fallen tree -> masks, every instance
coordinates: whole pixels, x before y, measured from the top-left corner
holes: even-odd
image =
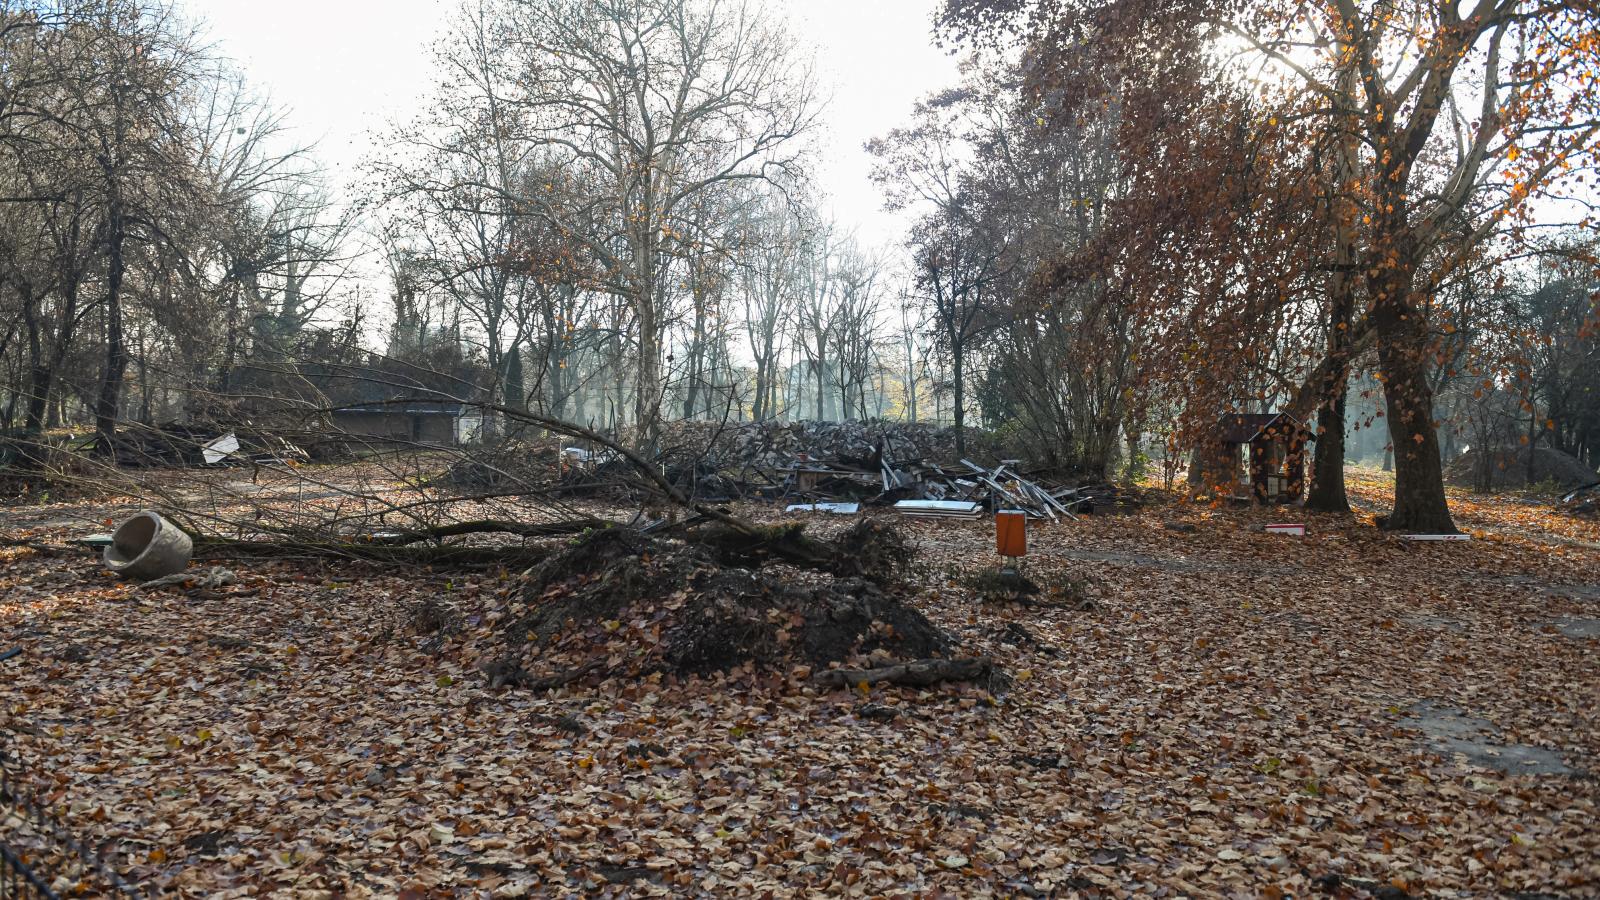
[[[566,505],[537,485],[524,485],[520,493],[497,481],[492,492],[478,495],[438,495],[407,503],[377,502],[375,511],[292,527],[275,527],[258,516],[246,524],[215,516],[199,516],[178,497],[163,497],[162,511],[171,514],[191,535],[198,553],[209,559],[289,553],[437,565],[453,562],[480,566],[494,557],[482,548],[445,544],[445,539],[469,536],[502,535],[528,539],[571,535],[621,524],[589,515],[542,523],[503,518],[396,525],[382,524],[397,516],[420,521],[424,512],[494,498],[544,499],[553,510]],[[734,515],[725,508],[693,498],[665,476],[660,467],[619,441],[584,426],[532,412],[491,404],[478,404],[485,414],[603,447],[626,468],[613,476],[626,482],[627,489],[648,498],[640,506],[674,506],[690,513],[680,522],[665,522],[653,527],[693,529],[691,540],[714,548],[726,559],[747,563],[777,559],[820,571],[869,577],[894,576],[909,562],[911,551],[877,526],[863,523],[834,545],[804,536],[800,526],[763,526]],[[543,553],[538,548],[518,548],[521,563]],[[254,537],[229,537],[221,531],[248,529]],[[413,489],[420,492],[431,490],[425,481]],[[402,399],[389,402],[400,406],[412,400]]]
[[[842,668],[825,670],[814,675],[813,681],[819,685],[836,688],[890,684],[908,686],[929,686],[946,681],[970,681],[988,677],[994,670],[994,662],[986,657],[951,659],[922,659],[866,669]]]
[[[995,677],[989,662],[951,658],[953,640],[912,605],[902,581],[916,553],[896,527],[866,518],[830,538],[814,537],[801,524],[759,525],[688,494],[656,464],[621,442],[580,425],[509,407],[485,406],[483,410],[525,429],[538,429],[604,447],[640,508],[628,524],[572,508],[535,485],[519,492],[516,482],[498,481],[484,494],[439,487],[438,456],[395,457],[389,468],[341,476],[340,470],[276,471],[263,480],[196,497],[193,481],[156,489],[159,509],[191,534],[197,559],[320,557],[389,565],[523,570],[521,589],[510,592],[499,620],[504,641],[478,665],[491,687],[546,691],[586,682],[664,674],[683,678],[733,669],[776,672],[843,666],[866,673],[868,683],[929,684],[943,680]]]

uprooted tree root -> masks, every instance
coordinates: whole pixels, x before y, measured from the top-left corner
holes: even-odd
[[[781,561],[847,578],[863,578],[882,584],[893,584],[902,579],[915,555],[915,550],[895,526],[867,519],[859,519],[852,527],[830,540],[818,540],[804,533],[804,523],[792,522],[763,526],[744,531],[718,523],[691,530],[688,538],[690,542],[711,552],[718,561],[726,565],[755,568],[773,561]]]
[[[586,535],[528,571],[506,634],[513,653],[482,666],[492,683],[548,688],[589,677],[643,677],[657,672],[685,676],[728,670],[743,665],[778,672],[803,664],[821,670],[833,664],[858,664],[880,669],[909,665],[913,668],[868,680],[914,683],[989,676],[991,664],[944,658],[952,645],[949,637],[889,588],[861,578],[814,576],[731,566],[706,544],[659,540],[629,529],[613,528]],[[524,664],[550,674],[534,676]]]
[[[925,659],[865,669],[840,668],[823,671],[813,677],[813,682],[832,687],[848,687],[862,685],[892,684],[911,686],[928,686],[947,680],[971,681],[992,677],[995,673],[994,663],[985,656],[959,659]]]

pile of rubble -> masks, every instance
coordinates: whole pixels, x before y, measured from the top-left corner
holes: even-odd
[[[1445,475],[1449,483],[1484,491],[1512,490],[1547,484],[1551,484],[1564,491],[1571,491],[1596,482],[1597,474],[1595,470],[1570,454],[1548,447],[1534,447],[1516,446],[1486,452],[1477,448],[1471,449],[1446,465]]]
[[[1137,502],[1136,498],[1108,484],[1073,486],[1051,483],[1020,469],[1020,460],[1002,460],[998,467],[987,467],[968,457],[957,458],[954,430],[920,423],[886,422],[799,422],[747,423],[673,422],[663,426],[661,459],[668,479],[681,489],[704,500],[764,499],[785,502],[787,510],[854,515],[864,505],[890,505],[905,516],[976,518],[986,510],[1017,509],[1037,518],[1059,520]],[[995,449],[982,433],[969,432],[967,444],[973,456],[992,456]]]
[[[787,510],[855,515],[863,505],[891,506],[906,516],[977,518],[986,510],[1015,509],[1038,518],[1058,520],[1138,503],[1138,498],[1107,484],[1073,485],[1053,483],[1022,469],[1020,460],[1003,460],[994,468],[956,454],[953,430],[917,423],[877,422],[802,422],[723,423],[684,421],[663,424],[657,464],[663,477],[683,494],[708,502],[759,500],[785,503]],[[497,447],[474,450],[450,468],[443,480],[458,489],[536,489],[560,496],[606,496],[635,501],[646,487],[630,463],[609,450],[510,441]],[[974,456],[992,455],[994,449],[983,434],[969,434],[968,446]]]
[[[861,503],[893,506],[896,511],[906,516],[975,519],[988,510],[1019,510],[1035,518],[1076,519],[1079,515],[1131,502],[1132,497],[1110,485],[1066,486],[1047,482],[1019,471],[1020,460],[1006,460],[993,469],[964,458],[955,466],[942,465],[926,459],[896,460],[881,448],[868,457],[839,457],[829,460],[799,459],[781,470],[785,476],[775,489],[777,497],[790,501],[788,511],[812,511],[848,514],[858,512]]]
[[[954,459],[957,454],[954,429],[927,424],[876,420],[864,422],[775,421],[731,423],[700,421],[673,421],[661,425],[660,447],[668,459],[695,459],[717,470],[779,469],[802,457],[821,459],[863,456],[881,448],[896,459]],[[980,433],[967,431],[968,452],[983,457],[991,452]]]
[[[257,430],[235,429],[169,423],[157,426],[132,425],[115,433],[110,443],[110,455],[117,466],[137,468],[160,468],[305,462],[309,455],[297,445],[275,434]],[[77,442],[73,449],[87,453],[104,449],[96,436],[89,436]]]
[[[1557,508],[1568,515],[1593,517],[1600,516],[1600,481],[1571,491],[1559,498]]]
[[[491,446],[474,448],[455,461],[432,484],[464,491],[487,491],[500,492],[519,489],[530,489],[562,479],[572,468],[566,461],[560,446],[553,442],[510,440]]]

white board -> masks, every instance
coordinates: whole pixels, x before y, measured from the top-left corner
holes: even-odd
[[[982,513],[982,507],[980,503],[965,501],[916,500],[903,500],[894,504],[894,509],[901,514],[910,516],[931,517],[978,518]]]

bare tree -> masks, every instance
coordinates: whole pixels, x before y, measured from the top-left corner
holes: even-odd
[[[758,421],[773,418],[779,411],[780,364],[787,321],[797,301],[804,234],[798,215],[778,197],[772,196],[751,213],[745,227],[749,242],[741,277],[743,301],[743,325],[748,348],[755,364],[755,376],[751,417]]]
[[[107,444],[115,431],[128,359],[123,308],[130,243],[147,246],[166,240],[164,225],[177,209],[194,204],[195,187],[183,102],[201,74],[195,36],[168,7],[143,0],[78,0],[65,6],[70,26],[64,29],[55,63],[67,69],[60,81],[65,102],[58,121],[65,123],[63,152],[90,160],[88,188],[98,208],[98,234],[105,267],[102,306],[105,346],[104,365],[95,404],[96,431]]]
[[[684,243],[700,230],[694,218],[709,207],[697,200],[733,181],[794,179],[800,175],[804,137],[814,126],[819,108],[809,64],[797,54],[785,28],[755,5],[692,0],[522,0],[499,4],[498,38],[517,81],[513,102],[521,116],[522,136],[565,166],[568,178],[561,188],[517,198],[526,212],[554,221],[584,245],[600,267],[599,287],[627,301],[636,326],[634,418],[644,442],[652,442],[662,397],[662,343],[671,284],[666,272]]]
[[[872,417],[867,404],[867,387],[881,367],[878,343],[883,328],[882,309],[881,260],[851,242],[840,248],[832,274],[836,287],[834,294],[837,305],[834,326],[828,333],[832,346],[832,357],[837,361],[841,417],[848,419],[853,408],[862,420]]]
[[[842,239],[835,235],[834,226],[830,224],[811,228],[802,249],[801,290],[793,322],[794,345],[805,362],[814,393],[816,420],[828,420],[830,386],[833,381],[830,353],[834,346],[833,333],[838,326],[840,311],[837,294],[839,286],[833,268],[837,260],[838,247]]]

